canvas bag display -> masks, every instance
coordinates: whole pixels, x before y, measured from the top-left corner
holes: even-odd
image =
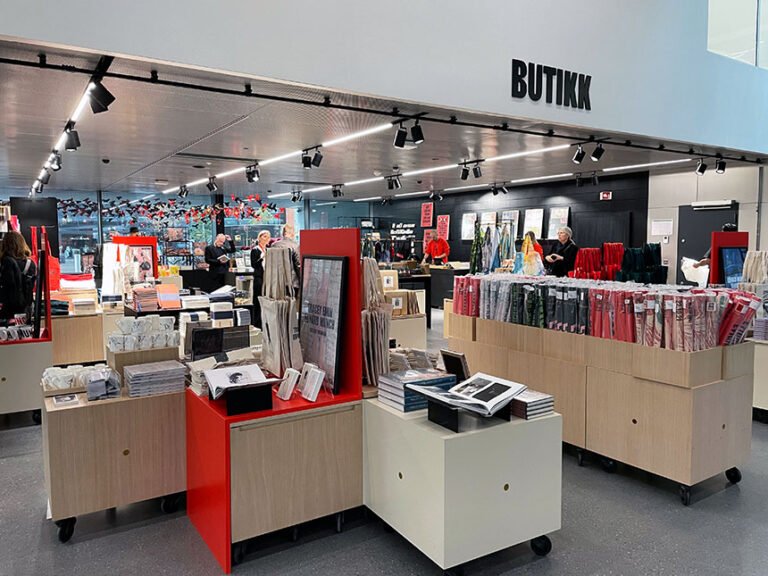
[[[369,385],[377,385],[379,375],[389,373],[389,337],[392,312],[392,305],[385,302],[383,284],[376,259],[363,257],[364,295],[365,308],[361,313],[361,318],[363,337],[364,375]]]

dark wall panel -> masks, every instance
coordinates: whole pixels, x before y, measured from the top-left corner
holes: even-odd
[[[527,209],[545,208],[543,231],[546,235],[550,207],[570,206],[570,225],[574,231],[574,240],[580,246],[598,246],[607,241],[622,242],[628,246],[638,247],[646,242],[646,226],[648,211],[648,172],[601,178],[598,187],[588,183],[581,187],[577,187],[574,180],[511,188],[509,194],[493,196],[489,191],[445,194],[443,202],[435,202],[435,223],[437,215],[451,214],[449,241],[452,260],[469,260],[471,241],[460,241],[462,214],[466,212],[476,212],[479,218],[482,212],[497,211],[499,220],[503,210],[521,210],[518,237],[526,231],[523,212]],[[412,199],[394,200],[392,205],[382,206],[375,202],[372,207],[372,215],[377,221],[382,232],[388,229],[391,222],[417,223],[417,238],[423,238],[423,230],[419,227],[421,203],[428,202],[426,197]],[[609,201],[598,200],[600,191],[613,191],[613,199]]]
[[[18,216],[21,227],[21,231],[31,248],[31,238],[30,227],[35,226],[39,227],[46,226],[52,255],[59,257],[59,240],[57,199],[52,197],[36,197],[32,198],[16,197],[10,197],[11,213]]]

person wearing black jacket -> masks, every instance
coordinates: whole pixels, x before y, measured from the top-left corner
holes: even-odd
[[[548,264],[550,274],[559,277],[563,277],[573,270],[575,265],[576,255],[579,250],[578,246],[572,241],[572,231],[570,227],[565,226],[558,229],[558,242],[553,248],[550,253],[545,259]]]
[[[267,247],[271,239],[270,231],[262,230],[257,237],[257,243],[250,252],[250,258],[251,266],[254,270],[253,295],[254,316],[253,321],[254,325],[261,328],[261,320],[260,305],[258,298],[262,293],[264,277],[264,266]]]
[[[219,288],[225,284],[226,273],[229,269],[229,259],[228,254],[235,253],[235,247],[231,239],[228,235],[218,234],[215,239],[213,244],[206,247],[204,254],[205,261],[209,266],[209,273],[212,279],[212,283],[215,289]]]
[[[9,321],[17,314],[27,314],[27,321],[31,321],[31,312],[34,286],[37,274],[36,264],[30,258],[31,252],[24,238],[19,232],[9,231],[4,236],[0,245],[0,320]]]

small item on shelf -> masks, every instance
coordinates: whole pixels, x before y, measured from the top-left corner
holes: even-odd
[[[511,402],[513,398],[528,388],[522,384],[479,372],[470,378],[446,390],[436,386],[422,386],[406,383],[406,387],[442,404],[459,408],[484,416],[492,416]]]
[[[431,368],[426,369],[411,369],[400,371],[396,371],[380,375],[378,381],[379,401],[399,411],[408,412],[427,408],[427,398],[405,385],[422,386],[430,386],[446,390],[457,384],[455,375],[441,372]]]
[[[184,391],[186,367],[177,361],[169,360],[158,362],[134,365],[124,367],[125,383],[130,397],[137,397]]]
[[[296,370],[292,368],[287,368],[276,394],[279,398],[286,401],[290,400],[294,390],[301,376],[301,374]]]
[[[61,407],[75,405],[79,405],[79,400],[76,394],[66,394],[62,395],[58,395],[53,397],[53,403],[55,407]]]
[[[326,372],[318,368],[311,368],[307,374],[303,389],[302,390],[302,397],[311,402],[315,402],[325,379]]]
[[[303,392],[303,391],[308,379],[309,373],[312,369],[316,369],[317,367],[314,363],[305,362],[303,365],[300,378],[298,384],[298,388],[297,388],[299,392]]]
[[[529,420],[538,418],[554,413],[554,396],[529,389],[522,392],[512,399],[511,408],[512,415],[523,419]]]

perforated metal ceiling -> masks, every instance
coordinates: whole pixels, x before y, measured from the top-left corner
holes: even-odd
[[[88,109],[77,124],[82,145],[78,151],[64,153],[62,170],[54,174],[44,194],[62,195],[71,191],[104,191],[106,195],[132,193],[144,195],[281,154],[318,145],[325,141],[376,126],[393,119],[384,115],[227,94],[106,77],[104,83],[117,98],[107,113],[93,115]],[[247,184],[242,174],[218,182],[224,194],[279,194],[303,187],[335,184],[468,160],[543,148],[567,142],[554,138],[424,121],[425,142],[416,149],[403,150],[392,147],[394,129],[326,149],[321,167],[305,171],[297,157],[262,168],[258,184]],[[16,189],[25,194],[87,85],[88,75],[0,63],[0,188]],[[329,94],[335,104],[390,112],[395,105],[403,115],[421,114],[447,119],[451,111],[354,95],[334,94],[315,88],[118,58],[110,67],[110,73],[148,78],[154,69],[162,80],[241,91],[248,81],[256,94],[320,102]],[[606,152],[599,164],[586,160],[580,167],[571,163],[572,149],[482,165],[483,179],[461,182],[458,169],[402,179],[401,193],[528,178],[595,169],[676,159],[680,155],[606,145]],[[0,57],[35,62],[38,53],[45,52],[49,63],[93,69],[100,55],[0,42]],[[461,121],[489,125],[508,122],[510,127],[545,132],[550,129],[583,139],[612,137],[623,143],[624,135],[585,133],[566,127],[544,126],[523,120],[503,119],[468,113],[455,113]],[[345,189],[347,199],[389,194],[383,181]],[[191,194],[208,194],[204,185],[190,189]],[[330,191],[311,194],[313,198],[330,198]]]

